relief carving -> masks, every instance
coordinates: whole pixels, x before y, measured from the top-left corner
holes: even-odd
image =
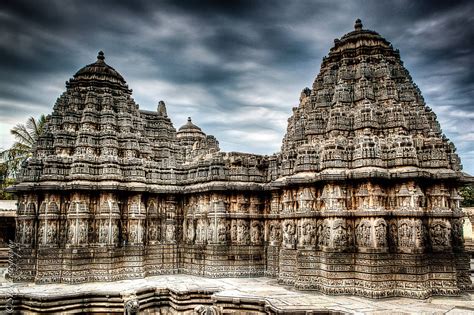
[[[316,225],[314,221],[310,219],[303,219],[301,223],[300,228],[299,246],[306,247],[311,247],[316,245]]]
[[[296,242],[296,230],[295,223],[291,220],[285,220],[283,224],[283,244],[285,248],[287,248],[291,249],[295,248]]]
[[[237,219],[237,243],[241,245],[246,245],[250,243],[249,223],[247,220],[243,220],[239,219],[238,221]]]
[[[363,219],[356,227],[356,240],[357,246],[364,247],[372,247],[372,226],[371,222],[366,219]]]
[[[259,221],[253,220],[251,226],[251,243],[255,245],[259,245],[262,244],[263,240],[262,225]]]
[[[333,222],[332,232],[333,236],[333,246],[337,248],[344,248],[349,245],[348,244],[348,235],[346,225],[346,223],[344,219],[335,219]]]
[[[280,245],[281,239],[281,232],[280,223],[276,221],[274,221],[270,223],[269,232],[270,245],[276,246]]]
[[[384,219],[377,219],[375,222],[374,226],[375,230],[375,234],[376,246],[379,247],[386,247],[387,245],[387,225]]]
[[[433,220],[430,225],[430,236],[433,249],[440,250],[451,246],[450,242],[451,236],[451,227],[448,221],[441,220]]]

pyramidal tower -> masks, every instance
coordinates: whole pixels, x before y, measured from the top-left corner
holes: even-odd
[[[403,65],[398,51],[378,33],[363,28],[361,21],[357,20],[353,31],[335,40],[311,88],[302,89],[299,107],[294,107],[279,153],[269,156],[220,151],[218,139],[207,134],[190,119],[176,131],[168,115],[165,103],[160,100],[156,111],[139,110],[122,75],[106,63],[101,51],[95,62],[79,70],[66,84],[66,90],[58,99],[30,159],[23,164],[20,182],[11,189],[18,195],[17,231],[9,274],[15,281],[56,282],[72,283],[137,278],[160,274],[182,273],[211,277],[269,276],[301,290],[315,290],[330,294],[353,294],[375,298],[393,296],[425,298],[432,295],[457,295],[469,286],[469,266],[462,239],[462,217],[458,187],[465,179],[454,145],[443,135],[434,113],[425,103],[420,91]]]

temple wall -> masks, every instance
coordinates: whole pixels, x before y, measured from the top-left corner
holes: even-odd
[[[264,243],[264,223],[263,225],[265,201],[262,194],[245,192],[225,192],[211,193],[188,194],[184,197],[183,216],[184,245],[182,251],[182,270],[187,273],[212,277],[226,277],[259,276],[263,275],[265,266]]]
[[[272,194],[270,213],[271,220],[267,220],[267,276],[275,276],[280,283],[294,286],[299,289],[317,290],[330,294],[355,294],[377,297],[400,295],[422,298],[434,294],[459,294],[459,288],[469,284],[469,274],[465,262],[468,258],[462,247],[462,219],[457,191],[446,182],[427,183],[409,180],[397,182],[372,181],[332,182],[323,184],[289,187]]]
[[[19,200],[19,213],[17,219],[17,230],[15,250],[18,258],[10,273],[15,281],[34,281],[38,283],[57,282],[73,283],[95,281],[107,281],[142,277],[150,275],[178,273],[178,265],[177,202],[174,196],[146,196],[142,194],[99,192],[74,192],[69,194],[56,194],[52,193],[23,195]]]
[[[34,281],[38,283],[59,282],[71,283],[127,279],[162,274],[184,273],[209,277],[228,277],[267,276],[277,278],[279,283],[305,290],[316,290],[332,294],[356,294],[374,297],[401,295],[421,298],[434,294],[457,294],[468,283],[467,256],[463,250],[462,219],[457,192],[449,182],[363,180],[327,182],[289,186],[267,191],[209,191],[174,195],[125,192],[86,192],[26,194],[20,197],[17,221],[17,263],[10,273],[14,281]]]

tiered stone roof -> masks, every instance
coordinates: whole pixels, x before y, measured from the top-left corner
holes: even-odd
[[[288,122],[287,132],[283,141],[281,156],[281,165],[278,171],[279,176],[286,176],[302,172],[311,172],[340,173],[340,170],[346,170],[348,175],[359,172],[364,169],[378,172],[380,176],[387,176],[395,169],[398,175],[408,170],[420,174],[424,171],[430,176],[444,176],[457,177],[461,168],[459,159],[454,146],[442,133],[435,114],[425,103],[420,91],[403,65],[398,50],[394,49],[390,43],[376,32],[363,29],[360,20],[356,20],[355,30],[336,40],[334,46],[323,60],[320,72],[316,78],[311,89],[305,88],[301,94],[299,106],[293,109],[293,113]]]

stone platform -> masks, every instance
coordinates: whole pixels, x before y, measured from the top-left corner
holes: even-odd
[[[474,314],[474,292],[468,292],[458,297],[434,297],[424,300],[416,300],[405,298],[370,299],[352,296],[331,296],[310,292],[301,292],[291,288],[278,285],[275,279],[263,277],[257,278],[233,278],[211,279],[187,275],[164,275],[141,279],[110,282],[99,282],[75,285],[65,284],[14,284],[5,280],[0,288],[0,300],[2,311],[8,308],[16,313],[33,313],[40,312],[75,313],[79,312],[96,313],[122,314],[128,301],[139,301],[139,313],[180,314],[200,314],[199,310],[204,311],[218,311],[210,314],[242,313],[253,314],[457,314]]]

